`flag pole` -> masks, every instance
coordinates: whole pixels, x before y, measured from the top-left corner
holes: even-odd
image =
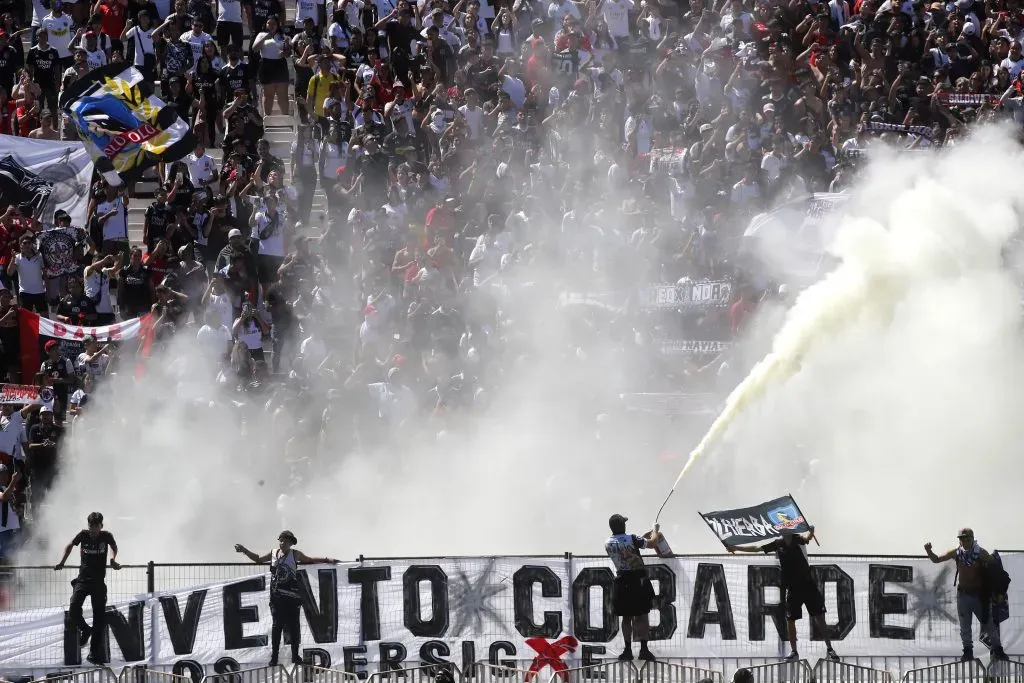
[[[787,494],[793,502],[797,510],[801,517],[804,517],[805,522],[807,522],[806,518],[799,507],[791,493],[787,493]],[[815,533],[813,539],[816,544],[816,546],[820,547],[820,543]],[[810,526],[809,522],[807,526]]]

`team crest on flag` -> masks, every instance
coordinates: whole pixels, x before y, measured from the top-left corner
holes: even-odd
[[[188,154],[196,142],[188,123],[180,117],[176,107],[166,103],[154,95],[152,85],[137,68],[111,64],[92,71],[65,90],[60,100],[60,108],[67,113],[75,125],[97,168],[111,184],[118,185],[136,180],[142,171],[161,162],[173,162]]]

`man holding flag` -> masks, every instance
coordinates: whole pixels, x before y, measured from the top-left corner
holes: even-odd
[[[825,604],[824,599],[811,573],[805,546],[814,538],[815,530],[811,525],[805,535],[784,529],[780,533],[781,537],[763,546],[758,547],[742,546],[727,546],[728,552],[762,553],[766,554],[775,553],[780,563],[781,577],[781,588],[784,594],[787,616],[788,635],[791,651],[786,661],[796,661],[800,659],[797,649],[796,621],[802,617],[802,607],[806,606],[813,625],[822,633],[827,647],[826,658],[837,661],[839,657],[833,648],[825,620]]]
[[[612,593],[613,610],[616,616],[620,616],[624,648],[618,659],[622,661],[633,661],[632,641],[635,636],[640,642],[639,660],[654,661],[655,657],[648,648],[649,626],[648,616],[653,606],[654,591],[652,583],[647,575],[640,550],[644,548],[654,548],[661,537],[657,527],[641,536],[626,533],[627,518],[619,514],[613,514],[609,520],[611,535],[605,543],[605,549],[616,570]]]

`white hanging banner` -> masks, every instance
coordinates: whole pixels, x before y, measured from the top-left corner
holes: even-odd
[[[84,228],[87,224],[87,208],[93,169],[93,160],[81,142],[64,142],[0,135],[0,204],[33,205],[33,214],[45,224],[53,224],[53,213],[60,208],[72,217],[72,225]]]
[[[464,668],[479,660],[534,660],[553,640],[574,638],[578,647],[564,656],[577,662],[617,655],[622,645],[619,626],[611,611],[612,570],[606,558],[544,558],[502,557],[379,561],[302,568],[302,652],[319,665],[362,671],[389,664],[410,666],[417,662],[451,661]],[[179,670],[194,671],[227,658],[244,665],[267,663],[271,622],[266,574],[136,597],[139,577],[124,571],[107,573],[111,604],[107,611],[109,650],[114,667],[125,663],[178,664]],[[649,560],[648,571],[656,592],[651,618],[653,651],[665,658],[778,657],[785,634],[784,607],[780,605],[779,566],[772,558],[707,556]],[[838,652],[844,656],[959,656],[961,649],[952,563],[936,565],[923,558],[812,557],[812,569],[827,601],[826,621]],[[13,611],[0,612],[0,667],[78,666],[84,653],[73,625],[65,623],[65,606],[20,610],[14,595]],[[1013,610],[1024,602],[1024,554],[1006,553],[1002,562],[1012,578],[1008,603]],[[1024,651],[1021,615],[1013,613],[1002,625],[1002,639],[1009,653]],[[809,618],[797,622],[802,653],[824,652],[822,642],[809,642]],[[32,592],[32,584],[19,582],[15,590]]]

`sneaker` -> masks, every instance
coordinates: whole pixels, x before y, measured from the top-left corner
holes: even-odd
[[[826,660],[838,662],[840,658],[833,648],[828,647],[826,653]]]
[[[974,654],[972,649],[965,649],[960,659],[961,662],[969,662],[974,660]]]
[[[626,649],[617,657],[618,661],[633,661],[634,657],[631,649]]]
[[[992,652],[992,659],[999,661],[1009,661],[1009,658],[1001,646],[995,648]]]
[[[268,663],[268,666],[278,666],[278,659],[276,656],[272,657]]]
[[[79,640],[81,648],[88,644],[92,634],[92,629],[85,629],[80,632],[80,638]]]
[[[656,658],[650,650],[645,647],[641,648],[638,654],[638,659],[642,661],[656,661]]]
[[[793,650],[790,655],[785,658],[785,661],[790,662],[795,662],[800,660],[800,656],[796,650]]]
[[[103,666],[104,664],[101,657],[91,653],[86,657],[86,661],[96,666]]]

